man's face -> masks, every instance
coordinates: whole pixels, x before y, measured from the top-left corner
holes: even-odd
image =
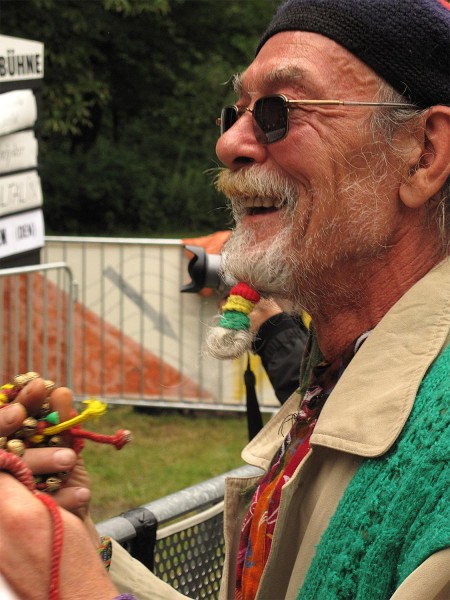
[[[216,150],[219,158],[227,168],[218,177],[218,186],[230,199],[237,227],[224,252],[225,271],[234,277],[270,294],[280,294],[309,308],[320,294],[332,290],[334,281],[341,289],[351,279],[358,265],[383,253],[392,239],[399,216],[397,197],[398,180],[380,158],[380,149],[386,150],[382,137],[369,132],[369,121],[375,109],[366,107],[335,107],[314,106],[290,111],[288,135],[280,141],[266,145],[256,142],[251,113],[247,112],[219,139]],[[322,35],[304,32],[282,32],[270,38],[240,80],[237,105],[252,108],[254,101],[264,95],[283,94],[289,99],[337,99],[367,101],[375,100],[380,84],[373,72],[345,49]]]

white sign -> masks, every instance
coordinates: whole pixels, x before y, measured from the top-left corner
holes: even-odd
[[[34,79],[40,79],[44,77],[44,44],[36,41],[8,36],[0,35],[0,82],[7,82]]]
[[[28,89],[26,90],[17,90],[0,94],[0,135],[5,135],[19,130],[33,127],[37,118],[37,108],[36,99],[32,91]]]
[[[43,202],[43,198],[40,178],[37,171],[28,171],[30,172],[18,173],[2,177],[0,177],[0,217],[5,215],[23,211],[42,206]]]
[[[42,211],[40,209],[0,219],[0,258],[18,254],[35,249],[40,248],[44,246],[44,221]]]
[[[21,132],[0,137],[0,173],[9,173],[15,171],[37,168],[38,144],[33,131],[23,131]]]

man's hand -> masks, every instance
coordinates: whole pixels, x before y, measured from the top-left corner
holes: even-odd
[[[25,598],[29,600],[48,600],[51,557],[56,550],[53,541],[53,527],[48,508],[23,485],[7,473],[0,473],[0,547],[0,572],[18,598]],[[61,509],[63,524],[63,542],[60,572],[59,594],[60,600],[112,600],[118,593],[112,584],[85,528],[80,520],[66,511]]]
[[[34,474],[67,473],[67,478],[63,487],[57,492],[52,495],[60,506],[72,512],[84,520],[93,538],[94,544],[99,540],[88,514],[91,484],[82,460],[70,447],[49,447],[47,448],[32,448],[26,449],[23,459]],[[20,428],[24,419],[30,415],[36,415],[47,398],[48,394],[45,383],[41,377],[29,382],[19,393],[15,400],[0,410],[0,437],[9,435]],[[73,399],[72,393],[68,388],[60,387],[52,391],[49,399],[51,410],[58,412],[60,421],[68,420],[71,416]],[[67,443],[67,436],[62,435],[63,444]]]

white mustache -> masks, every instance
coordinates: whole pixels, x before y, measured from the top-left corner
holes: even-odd
[[[231,171],[228,169],[222,169],[218,174],[215,181],[216,189],[224,194],[233,204],[233,209],[239,208],[243,201],[249,201],[258,202],[268,198],[274,206],[280,208],[286,205],[291,206],[295,204],[297,200],[299,192],[299,188],[297,183],[284,176],[274,172],[267,171],[267,169],[258,165],[248,167],[235,171]]]

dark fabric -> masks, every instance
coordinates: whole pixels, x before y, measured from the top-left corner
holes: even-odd
[[[244,381],[246,389],[246,403],[247,415],[248,437],[249,441],[251,441],[263,427],[263,421],[256,393],[256,379],[250,365],[250,360],[248,356],[247,368],[244,374]]]
[[[308,335],[306,329],[300,320],[285,313],[280,313],[267,320],[259,329],[253,344],[253,351],[259,355],[279,401],[282,405],[299,386],[300,367],[303,353]]]
[[[258,46],[257,53],[270,37],[281,31],[298,30],[319,33],[337,42],[351,52],[370,67],[408,100],[423,108],[439,104],[450,105],[450,8],[445,0],[289,0],[279,8]]]
[[[309,384],[311,371],[324,360],[324,358],[318,344],[317,335],[313,324],[311,321],[309,328],[309,333],[302,359],[300,373],[300,396],[304,395]]]

